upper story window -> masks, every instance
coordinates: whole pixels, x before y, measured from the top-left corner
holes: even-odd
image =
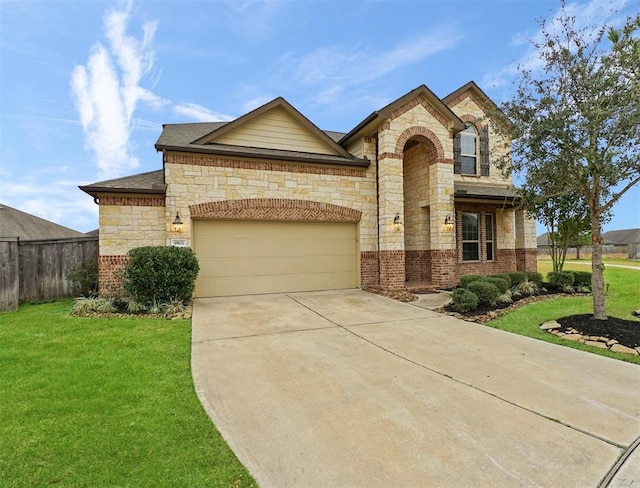
[[[454,174],[489,176],[489,144],[488,140],[489,136],[488,125],[483,126],[479,133],[474,125],[470,124],[466,124],[466,129],[459,133],[454,138]]]
[[[460,133],[460,146],[461,150],[460,154],[461,170],[461,174],[467,174],[476,175],[477,144],[477,130],[471,125],[467,124],[467,128]]]

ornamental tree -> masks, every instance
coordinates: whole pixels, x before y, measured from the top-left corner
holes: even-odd
[[[524,199],[535,215],[537,205],[574,199],[576,206],[585,206],[589,209],[592,257],[593,318],[606,320],[602,255],[602,224],[622,195],[640,181],[640,18],[640,14],[627,18],[624,26],[618,30],[602,25],[592,28],[577,28],[575,17],[568,14],[563,0],[560,14],[553,23],[540,22],[542,36],[540,41],[531,41],[543,66],[536,71],[520,66],[515,96],[500,107],[511,124],[504,123],[495,127],[513,138],[513,159],[500,163],[504,172],[514,171],[522,181]],[[537,199],[525,198],[537,192]]]

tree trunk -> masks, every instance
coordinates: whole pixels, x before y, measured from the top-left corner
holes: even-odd
[[[603,274],[604,268],[602,261],[602,241],[600,216],[599,212],[592,211],[591,221],[592,235],[592,244],[593,248],[592,257],[592,284],[593,306],[593,318],[599,320],[607,320],[605,301],[604,278]]]

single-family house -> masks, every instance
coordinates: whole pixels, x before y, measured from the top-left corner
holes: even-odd
[[[473,81],[441,99],[423,84],[365,118],[346,134],[322,130],[283,98],[278,98],[230,122],[166,124],[155,146],[162,155],[162,170],[81,186],[99,205],[101,293],[116,293],[129,249],[145,245],[187,245],[195,251],[201,267],[194,294],[198,297],[364,287],[399,289],[414,286],[453,287],[462,274],[536,270],[536,245],[535,224],[520,207],[511,179],[503,177],[495,162],[508,151],[510,143],[494,131],[486,118],[496,106]]]

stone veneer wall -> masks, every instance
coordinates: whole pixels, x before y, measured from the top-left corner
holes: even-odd
[[[137,247],[157,245],[166,245],[169,217],[166,212],[164,195],[102,195],[99,199],[99,220],[100,224],[98,265],[99,269],[99,292],[101,296],[123,296],[121,275],[128,259],[128,250]]]
[[[378,284],[376,200],[375,163],[368,168],[295,163],[283,161],[231,159],[208,155],[198,155],[168,152],[165,156],[165,178],[167,185],[167,207],[173,215],[178,210],[185,224],[182,236],[191,244],[191,218],[233,218],[314,221],[347,221],[358,222],[361,265],[361,283],[365,286],[374,286]],[[367,139],[362,142],[363,152],[375,147],[375,142]]]

